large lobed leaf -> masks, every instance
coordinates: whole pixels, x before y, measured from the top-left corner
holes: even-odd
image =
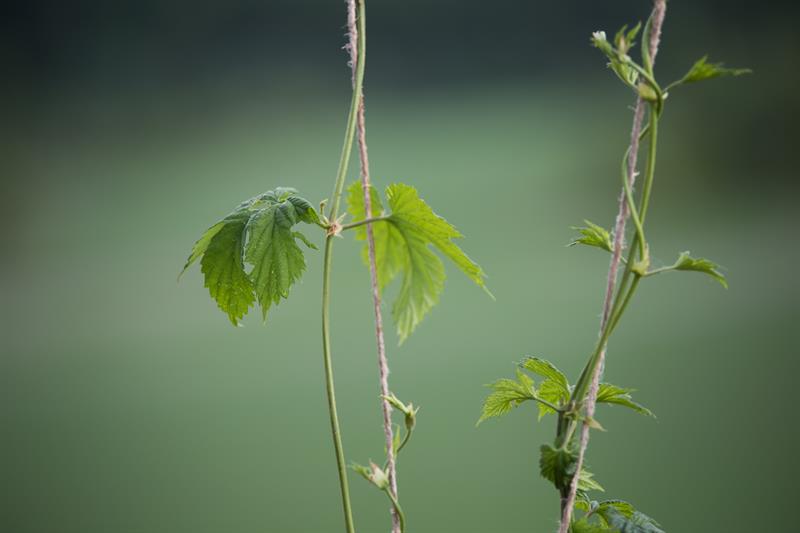
[[[372,217],[383,216],[384,220],[372,224],[374,238],[379,288],[384,289],[397,275],[402,275],[400,291],[393,305],[392,312],[400,342],[404,342],[437,302],[444,286],[445,276],[444,266],[440,258],[433,252],[432,247],[451,260],[474,282],[485,289],[485,274],[479,265],[472,261],[452,240],[463,237],[452,225],[435,213],[418,195],[416,189],[404,184],[392,184],[385,191],[389,212],[384,212],[378,193],[371,187]],[[360,183],[354,183],[349,188],[348,209],[355,223],[365,219],[364,195]],[[366,236],[366,227],[358,227],[357,238],[364,240]],[[364,255],[366,261],[368,252],[365,246]]]
[[[293,188],[277,188],[243,202],[230,214],[207,230],[195,244],[181,274],[199,258],[207,287],[210,294],[234,325],[238,325],[256,299],[262,309],[264,320],[270,307],[288,297],[290,288],[301,276],[306,267],[303,253],[295,240],[300,240],[309,246],[314,247],[303,235],[291,229],[298,223],[320,224],[319,216],[310,203],[297,195]],[[244,264],[250,265],[249,272]]]

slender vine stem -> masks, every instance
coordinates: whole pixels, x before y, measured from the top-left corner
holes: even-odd
[[[355,533],[346,465],[336,404],[330,337],[330,310],[332,257],[334,233],[329,231],[325,243],[323,265],[322,311],[323,354],[330,423],[337,464],[346,533]],[[349,164],[356,127],[358,108],[362,91],[364,74],[364,64],[363,41],[357,42],[357,60],[354,65],[353,92],[344,138],[343,146],[336,178],[328,219],[335,225],[339,214],[341,196]],[[360,0],[360,24],[364,25],[363,8],[363,0]],[[349,10],[348,19],[354,19],[357,15]]]
[[[372,224],[372,212],[370,174],[367,142],[366,137],[365,107],[362,82],[360,89],[357,112],[357,135],[361,173],[361,183],[364,197],[365,217],[367,243],[372,297],[375,322],[375,332],[379,372],[379,384],[381,396],[381,407],[387,459],[385,468],[388,476],[389,484],[386,491],[393,504],[391,511],[393,533],[401,533],[404,528],[404,518],[398,502],[397,479],[394,444],[394,434],[391,417],[393,408],[387,399],[390,393],[388,380],[389,370],[383,331],[383,324],[374,235]],[[365,0],[359,0],[358,27],[352,17],[348,18],[350,41],[351,62],[356,76],[359,65],[363,76],[366,57],[366,35]],[[348,12],[352,14],[355,10],[356,0],[348,0]],[[380,216],[379,220],[386,219]]]
[[[650,121],[648,129],[650,141],[645,182],[642,192],[641,208],[639,220],[635,220],[638,239],[632,246],[623,277],[617,286],[617,272],[621,261],[624,244],[625,223],[630,213],[635,211],[631,193],[636,176],[636,162],[644,117],[645,102],[641,95],[637,98],[632,129],[630,146],[627,153],[628,170],[621,198],[614,235],[614,244],[601,320],[600,339],[575,388],[571,400],[573,406],[579,408],[584,401],[587,379],[591,376],[585,403],[586,418],[594,417],[599,384],[603,370],[608,339],[628,305],[638,286],[641,274],[634,271],[634,255],[636,246],[639,242],[639,254],[647,267],[647,250],[642,229],[654,177],[658,119],[664,94],[653,80],[652,69],[657,54],[666,7],[666,0],[654,0],[654,8],[650,19],[649,54],[646,72],[640,73],[656,90],[657,102],[650,105]],[[582,427],[576,467],[566,498],[562,498],[562,515],[558,533],[569,533],[580,476],[589,439],[590,427],[585,421]],[[577,421],[572,420],[567,431],[571,434]],[[632,271],[634,276],[628,289],[624,290]],[[619,287],[614,298],[614,287]]]
[[[344,231],[356,228],[361,226],[383,221],[387,221],[391,218],[387,216],[371,217],[368,216],[367,218],[354,222],[346,224],[341,225],[340,230]],[[371,199],[370,201],[370,212],[371,210]],[[368,235],[370,232],[368,229]]]

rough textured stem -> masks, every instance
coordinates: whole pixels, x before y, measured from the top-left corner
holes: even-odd
[[[614,232],[614,246],[609,270],[601,320],[600,335],[604,336],[608,324],[618,272],[624,246],[625,225],[630,212],[624,189],[620,196],[619,209]],[[582,425],[580,437],[580,443],[575,474],[570,485],[570,489],[563,507],[559,533],[568,533],[570,527],[578,485],[580,471],[582,467],[589,439],[590,429],[586,423]],[[637,158],[646,102],[639,96],[635,106],[628,162],[628,184],[632,190],[636,179]],[[655,0],[652,15],[652,21],[649,39],[650,65],[654,64],[658,50],[666,8],[666,0]],[[587,417],[594,417],[597,394],[605,362],[606,348],[605,343],[600,348],[598,360],[593,370],[585,407]],[[617,297],[622,297],[621,292]]]
[[[390,394],[388,380],[389,370],[385,347],[380,292],[377,271],[377,265],[373,226],[368,222],[366,231],[372,296],[375,320],[375,334],[376,338],[383,423],[383,429],[387,453],[386,468],[389,479],[389,496],[394,504],[391,509],[393,533],[401,533],[403,525],[397,502],[397,482],[394,445],[394,434],[391,417],[392,407],[387,398]],[[370,175],[368,151],[366,140],[365,110],[363,86],[357,113],[357,135],[361,172],[361,183],[364,196],[365,216],[367,220],[372,219],[372,210],[370,188]],[[355,66],[360,62],[365,62],[366,39],[364,11],[364,0],[359,0],[362,6],[359,19],[360,25],[356,27],[356,21],[349,17],[348,22],[350,41],[351,62],[355,76]],[[354,13],[356,0],[348,0],[348,13]]]
[[[352,512],[346,466],[336,404],[332,362],[330,334],[330,315],[332,254],[334,234],[329,234],[325,242],[323,272],[322,307],[322,322],[323,354],[331,431],[335,450],[346,533],[355,533]],[[353,92],[334,189],[334,193],[328,218],[335,224],[339,213],[340,200],[344,184],[355,134],[359,102],[363,87],[364,67],[363,61],[354,61]],[[348,23],[356,18],[355,7],[348,5]],[[356,51],[357,36],[351,35],[350,46]],[[359,41],[358,46],[364,46]],[[363,51],[360,55],[363,58]],[[363,0],[361,6],[363,10]]]

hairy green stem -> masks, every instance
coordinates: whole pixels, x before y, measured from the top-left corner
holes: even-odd
[[[640,256],[647,268],[647,244],[644,238],[643,224],[654,175],[657,134],[657,118],[663,106],[663,93],[653,77],[652,69],[658,49],[666,7],[666,0],[654,0],[654,6],[643,38],[649,39],[648,46],[649,55],[646,59],[647,69],[636,69],[656,92],[656,102],[650,102],[650,120],[649,125],[650,145],[644,186],[642,192],[640,219],[636,222],[638,239],[633,242],[622,280],[617,285],[616,272],[621,260],[621,251],[624,244],[625,219],[636,212],[631,193],[636,174],[636,156],[642,131],[644,97],[639,92],[629,148],[625,160],[630,157],[624,187],[624,197],[621,202],[616,226],[613,258],[610,266],[602,319],[600,338],[592,355],[583,370],[570,399],[570,407],[576,411],[585,407],[586,417],[593,417],[600,380],[603,369],[608,338],[619,322],[639,284],[642,274],[634,270],[635,249],[638,243]],[[572,517],[580,476],[589,439],[590,428],[588,422],[583,422],[576,466],[566,497],[562,494],[559,533],[568,533],[572,523]],[[571,420],[567,431],[570,438],[578,422],[577,416]],[[623,291],[632,272],[635,276],[628,289]],[[612,302],[614,284],[619,287]]]
[[[322,308],[322,321],[323,353],[329,414],[338,472],[346,533],[355,533],[346,465],[336,404],[330,337],[330,312],[333,239],[334,235],[328,234],[325,243],[323,269]],[[340,200],[349,164],[356,127],[357,112],[362,92],[364,72],[364,54],[360,52],[355,68],[355,74],[353,80],[353,94],[345,132],[344,141],[334,188],[334,193],[328,218],[334,225],[339,215]],[[359,0],[360,14],[360,25],[364,23],[363,16],[364,0]],[[363,42],[359,39],[358,47],[363,48]]]

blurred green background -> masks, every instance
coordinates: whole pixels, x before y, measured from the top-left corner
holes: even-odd
[[[325,403],[319,331],[320,252],[311,252],[304,280],[263,326],[255,315],[234,330],[208,297],[196,268],[178,285],[174,279],[200,232],[244,199],[279,185],[294,186],[313,203],[331,195],[350,92],[344,45],[345,3],[338,1],[177,1],[100,2],[4,1],[0,23],[2,138],[0,309],[0,531],[11,533],[317,532],[342,530],[338,490]],[[418,1],[386,2],[369,2],[368,123],[372,169],[377,184],[406,181],[467,236],[462,246],[487,270],[495,303],[453,269],[441,303],[402,348],[389,336],[392,388],[400,397],[422,406],[417,434],[401,460],[400,489],[411,532],[546,532],[556,529],[556,493],[538,475],[538,446],[554,434],[552,420],[538,424],[532,405],[475,429],[486,382],[509,374],[525,354],[549,358],[575,378],[595,339],[608,258],[596,250],[566,248],[574,225],[586,218],[610,227],[616,209],[619,162],[628,136],[632,99],[589,45],[590,32],[644,19],[650,6],[643,0],[536,2]],[[668,264],[684,249],[725,265],[730,291],[699,274],[667,275],[645,283],[610,347],[607,380],[638,389],[637,398],[659,415],[655,422],[611,407],[599,413],[607,432],[594,435],[588,461],[611,497],[629,499],[672,532],[795,531],[798,341],[796,120],[798,116],[798,4],[673,0],[670,5],[657,72],[663,81],[679,77],[700,55],[755,69],[755,76],[676,89],[666,109],[649,235],[657,264]],[[380,459],[382,448],[368,276],[351,235],[335,246],[334,358],[346,455],[352,460]],[[351,476],[359,532],[388,531],[387,505],[378,492]]]

